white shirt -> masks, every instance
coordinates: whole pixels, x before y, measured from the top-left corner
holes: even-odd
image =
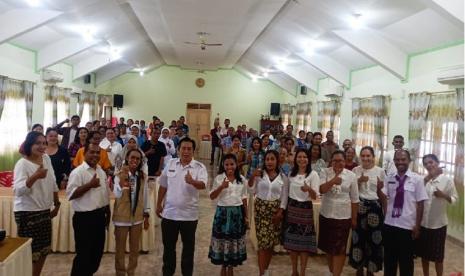
[[[217,206],[240,206],[243,204],[242,200],[247,198],[247,181],[245,177],[241,176],[242,182],[238,183],[236,179],[232,182],[229,182],[228,188],[224,189],[220,193],[217,198]],[[224,178],[225,180],[226,174],[224,173],[216,176],[211,189],[210,194],[222,185]]]
[[[99,146],[104,150],[105,150],[109,147],[111,147],[111,151],[106,153],[108,154],[108,157],[112,165],[115,166],[115,160],[116,156],[122,152],[122,147],[120,143],[115,141],[112,143],[106,138],[105,138],[100,142]]]
[[[72,142],[73,144],[75,137],[75,136],[77,133],[77,129],[73,128],[70,129],[69,139],[67,147],[68,149]]]
[[[263,171],[263,177],[256,177],[253,189],[257,198],[269,201],[280,200],[281,202],[279,207],[286,210],[288,198],[288,181],[287,177],[280,173],[277,175],[273,181],[271,181],[267,173]]]
[[[193,221],[198,220],[198,212],[199,190],[192,185],[185,182],[185,177],[188,171],[189,171],[194,180],[201,181],[206,185],[208,180],[208,174],[204,165],[196,160],[192,160],[188,165],[182,166],[179,158],[175,158],[170,160],[160,176],[160,186],[167,188],[162,216],[162,217],[170,220],[189,221]]]
[[[368,181],[360,183],[358,187],[359,193],[359,197],[366,200],[378,200],[377,191],[377,184],[378,178],[383,182],[385,177],[385,172],[381,167],[375,166],[370,169],[365,169],[361,166],[356,166],[352,171],[356,174],[357,182],[358,184],[358,178],[360,178],[362,174],[368,177]]]
[[[140,183],[144,186],[143,197],[142,203],[144,204],[144,212],[148,212],[150,209],[150,203],[148,197],[148,192],[149,194],[147,182],[148,177],[147,174],[144,174],[144,178],[142,179],[143,183]],[[120,186],[120,180],[119,176],[115,176],[114,181],[114,186],[113,191],[115,198],[121,198],[124,189],[127,189]],[[139,221],[136,221],[132,223],[130,222],[123,222],[113,221],[114,225],[119,226],[128,226],[137,225],[143,223],[143,220]],[[132,176],[132,172],[129,172],[129,175]],[[131,197],[133,196],[132,194]]]
[[[358,186],[356,177],[354,173],[344,168],[339,177],[341,177],[342,181],[341,185],[334,185],[331,190],[328,191],[322,195],[322,200],[320,212],[321,215],[327,218],[338,219],[346,219],[351,218],[351,203],[358,203],[359,199]],[[320,186],[334,178],[336,174],[332,168],[324,168],[321,172],[321,182]]]
[[[57,186],[53,168],[49,156],[45,154],[42,155],[43,163],[43,168],[48,170],[45,178],[36,180],[30,189],[26,185],[27,179],[35,173],[40,166],[24,158],[19,159],[15,165],[14,170],[14,178],[13,189],[15,197],[14,200],[14,211],[41,211],[49,209],[54,205],[53,200],[53,193],[59,191]]]
[[[289,177],[289,197],[300,202],[311,201],[311,199],[308,192],[303,192],[300,188],[304,186],[304,182],[314,190],[318,197],[319,191],[320,179],[316,171],[312,171],[308,176],[298,174],[293,177]]]
[[[92,211],[103,207],[109,205],[110,189],[106,182],[106,174],[98,164],[96,169],[91,168],[85,161],[83,163],[72,171],[69,177],[68,184],[66,190],[66,194],[69,200],[77,188],[90,182],[93,176],[97,173],[97,177],[100,182],[100,186],[97,188],[92,188],[83,195],[81,197],[71,200],[72,207],[75,211],[80,212]]]
[[[392,212],[396,194],[396,190],[399,184],[395,177],[397,174],[387,176],[384,181],[384,185],[382,192],[388,197],[387,206],[387,210],[385,216],[385,224],[409,230],[412,230],[415,225],[416,219],[417,202],[423,201],[428,199],[425,188],[423,179],[418,175],[409,170],[406,172],[407,178],[404,185],[404,201],[402,213],[399,217],[392,217]]]
[[[435,229],[440,228],[448,224],[447,211],[447,204],[449,203],[446,199],[437,197],[433,194],[436,190],[440,190],[451,198],[451,202],[452,204],[456,202],[458,198],[457,190],[452,179],[449,178],[443,174],[434,179],[429,180],[426,184],[426,191],[428,198],[424,203],[424,211],[421,226],[431,229]]]
[[[394,158],[395,150],[389,150],[385,152],[383,156],[383,168],[387,176],[388,175],[393,175],[397,174],[397,169],[394,163]]]

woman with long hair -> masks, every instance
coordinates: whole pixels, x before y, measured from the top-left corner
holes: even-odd
[[[314,144],[310,146],[309,153],[310,161],[312,169],[312,170],[316,171],[319,176],[321,177],[321,172],[327,167],[326,163],[322,158],[322,149],[320,145],[318,144]]]
[[[71,163],[69,155],[67,150],[58,144],[58,133],[56,129],[50,128],[46,132],[46,139],[47,143],[46,154],[50,157],[51,161],[54,171],[57,187],[60,189],[66,189],[67,180],[71,170]]]
[[[74,159],[79,149],[85,146],[86,144],[89,131],[88,129],[84,127],[80,127],[77,131],[77,135],[75,135],[74,141],[69,145],[68,152],[71,159],[71,160]]]
[[[236,156],[237,164],[238,168],[241,173],[243,167],[246,163],[246,154],[245,150],[241,146],[241,140],[240,136],[236,135],[235,134],[232,138],[232,145],[226,152],[226,154],[233,154]]]
[[[284,241],[283,239],[284,248],[289,251],[292,265],[292,276],[304,276],[306,268],[309,253],[317,253],[316,234],[314,225],[313,208],[312,200],[317,200],[320,181],[318,174],[314,171],[312,171],[307,151],[304,149],[298,149],[295,154],[294,165],[289,177],[289,198],[284,223]],[[297,268],[300,257],[300,267],[299,274]]]
[[[121,169],[115,177],[113,190],[115,197],[113,216],[113,222],[115,226],[115,263],[116,275],[121,276],[130,275],[134,275],[137,264],[140,246],[140,241],[143,227],[146,231],[149,226],[148,222],[150,205],[148,195],[147,175],[142,171],[144,161],[142,153],[137,149],[130,149],[126,154],[124,164]],[[126,243],[129,235],[129,262],[127,267],[125,261]]]
[[[263,168],[255,170],[248,182],[249,187],[253,187],[255,195],[255,215],[256,233],[258,244],[258,263],[260,275],[269,275],[268,269],[270,264],[273,252],[273,246],[281,244],[281,228],[284,210],[286,209],[288,196],[288,182],[287,177],[280,173],[279,166],[279,155],[277,151],[273,150],[269,150],[264,157],[265,160]]]
[[[345,152],[337,150],[331,155],[331,167],[323,170],[321,174],[321,179],[320,192],[322,195],[322,200],[319,218],[319,227],[318,248],[326,253],[329,271],[333,276],[340,276],[345,262],[347,241],[350,229],[356,229],[359,198],[357,179],[354,173],[344,168],[345,164]]]
[[[247,178],[250,178],[255,170],[262,167],[263,165],[264,155],[264,151],[263,153],[262,148],[261,139],[258,137],[254,137],[251,142],[251,148],[249,152],[247,157],[248,169],[247,174]]]
[[[382,206],[377,194],[377,185],[378,181],[383,181],[385,174],[383,169],[375,165],[375,157],[374,150],[371,146],[366,146],[361,149],[360,153],[361,165],[352,170],[356,174],[360,199],[357,218],[357,225],[356,229],[352,231],[352,239],[349,260],[349,264],[357,270],[357,275],[364,275],[364,268],[367,268],[367,275],[370,276],[382,269],[383,258],[382,231],[384,216]]]
[[[13,186],[14,196],[14,214],[17,227],[17,235],[20,237],[32,238],[32,250],[33,272],[33,276],[39,276],[43,267],[46,257],[51,251],[51,246],[52,226],[51,219],[57,215],[60,204],[58,197],[58,188],[56,184],[53,167],[50,159],[46,153],[46,138],[42,133],[33,131],[28,133],[23,144],[24,156],[15,163],[14,174],[14,182]]]
[[[217,205],[213,223],[211,240],[208,256],[213,264],[222,266],[221,272],[221,276],[232,276],[234,267],[242,264],[247,259],[246,242],[246,231],[248,222],[247,217],[247,192],[246,179],[241,175],[237,160],[235,155],[230,153],[224,156],[220,168],[219,172],[214,181],[213,186],[210,192],[210,198],[213,200],[217,199]]]

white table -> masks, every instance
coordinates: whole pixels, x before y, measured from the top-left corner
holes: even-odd
[[[32,252],[31,247],[32,239],[28,238],[13,238],[7,237],[4,241],[0,243],[0,276],[28,276],[32,275]]]
[[[75,252],[74,235],[74,230],[72,226],[72,219],[74,212],[70,203],[66,198],[64,191],[60,191],[59,194],[61,205],[58,215],[52,221],[52,252]],[[17,226],[14,217],[13,207],[14,197],[12,188],[0,188],[0,227],[6,230],[8,236],[17,237]],[[148,230],[143,230],[141,241],[141,250],[146,251],[150,251],[155,249],[155,226],[159,225],[155,212],[157,193],[156,185],[150,185],[155,188],[149,189],[150,193],[149,198],[151,199],[150,222],[150,226]],[[115,252],[114,225],[110,221],[109,229],[106,233],[106,239],[104,252]],[[110,201],[110,208],[113,214],[114,201],[113,197]]]

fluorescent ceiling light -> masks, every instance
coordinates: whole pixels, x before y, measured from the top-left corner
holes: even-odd
[[[269,75],[268,72],[264,71],[266,72],[262,72],[264,73],[262,74],[264,78],[268,78]]]
[[[142,69],[140,72],[139,70],[139,74],[142,78],[144,76],[144,72]]]
[[[92,27],[88,26],[84,26],[82,27],[81,28],[81,33],[85,41],[90,42],[94,40],[95,31]]]
[[[353,14],[349,20],[350,27],[353,29],[360,29],[363,25],[363,23],[362,14],[358,13],[359,14]]]
[[[40,0],[26,0],[27,3],[32,7],[38,7],[40,4]]]
[[[257,82],[258,78],[256,75],[252,75],[252,80],[253,82]]]
[[[113,60],[117,60],[117,59],[121,58],[121,55],[119,50],[118,49],[111,46],[110,46],[108,51],[111,59]]]

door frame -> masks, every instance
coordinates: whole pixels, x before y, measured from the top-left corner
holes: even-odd
[[[186,102],[186,121],[189,126],[190,123],[188,122],[190,122],[188,118],[189,110],[209,110],[208,119],[208,124],[210,127],[211,121],[212,104],[210,103],[192,103],[188,102],[187,104]],[[198,140],[197,142],[196,140],[197,146],[195,152],[198,152],[200,148],[200,145],[202,141],[201,137],[195,137],[199,139]]]

